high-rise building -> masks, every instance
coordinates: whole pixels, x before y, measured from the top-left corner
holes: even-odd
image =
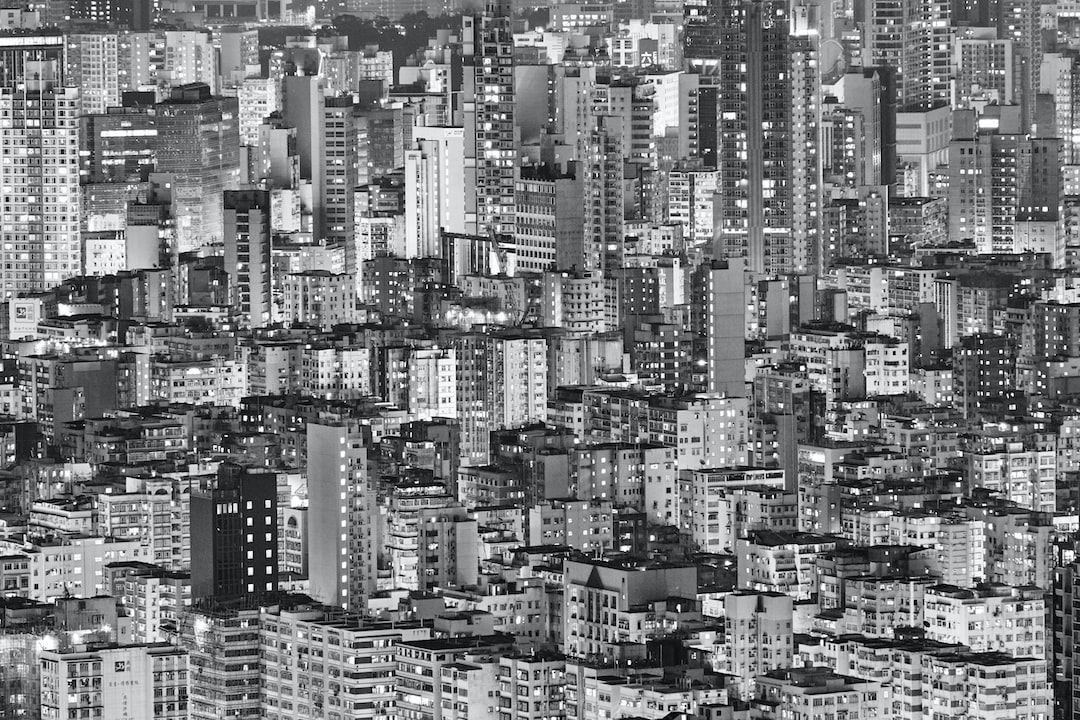
[[[230,280],[229,292],[234,309],[239,313],[241,322],[251,328],[262,327],[274,321],[272,301],[271,234],[271,207],[270,192],[265,190],[227,190],[224,194],[224,226],[225,268]]]
[[[594,117],[595,124],[589,133],[583,165],[583,183],[585,208],[582,270],[606,270],[621,267],[624,237],[625,189],[623,181],[625,152],[623,128],[624,118],[616,115],[599,115]]]
[[[244,79],[257,74],[259,70],[259,43],[258,32],[255,28],[233,27],[223,27],[217,38],[219,46],[218,72],[225,87],[238,88]],[[280,93],[280,78],[274,78],[274,84]],[[280,106],[275,103],[271,108],[271,112]]]
[[[640,624],[630,622],[629,618],[657,603],[690,597],[696,593],[698,570],[696,566],[638,561],[617,562],[574,560],[564,562],[564,652],[569,656],[582,657],[612,654],[620,643],[643,642],[646,631]]]
[[[514,185],[517,174],[517,127],[515,121],[514,46],[511,21],[512,9],[505,0],[489,0],[481,16],[465,15],[463,19],[463,58],[465,65],[465,137],[473,140],[466,147],[467,169],[467,181],[475,194],[475,232],[485,235],[491,232],[508,234],[514,232]]]
[[[156,4],[151,0],[69,0],[69,18],[75,20],[92,21],[96,23],[138,31],[148,31],[154,18]]]
[[[405,234],[406,256],[434,257],[439,254],[440,240],[442,231],[461,233],[466,232],[465,185],[465,140],[463,127],[415,127],[412,132],[416,148],[405,152]]]
[[[996,584],[989,584],[968,588],[945,584],[926,586],[923,612],[927,639],[963,645],[975,652],[1000,652],[1011,657],[1044,659],[1046,655],[1045,631],[1046,617],[1045,599],[1041,589],[1030,587],[1015,588]],[[971,622],[971,616],[1009,619],[1004,625],[995,621]]]
[[[268,596],[276,591],[278,568],[277,481],[274,473],[257,473],[235,464],[227,463],[220,466],[216,477],[207,477],[202,488],[192,490],[190,504],[192,542],[191,557],[193,598],[214,603],[220,603]]]
[[[777,0],[719,0],[718,21],[721,72],[717,81],[719,168],[717,223],[714,253],[717,258],[745,257],[752,272],[780,273],[813,269],[819,240],[821,184],[817,134],[820,117],[819,87],[817,76],[817,35],[812,33],[793,34],[788,5]]]
[[[790,114],[790,159],[783,164],[790,168],[791,185],[791,260],[786,263],[768,264],[778,271],[784,270],[802,273],[820,273],[822,269],[821,246],[822,178],[820,147],[821,103],[819,56],[819,38],[815,30],[809,28],[804,17],[800,15],[792,27],[790,66],[791,87]]]
[[[186,652],[169,643],[144,645],[110,646],[91,649],[86,648],[69,651],[53,649],[41,651],[41,717],[55,718],[130,717],[149,717],[173,720],[188,718],[188,657]]]
[[[513,242],[516,249],[517,270],[529,272],[541,272],[557,268],[568,270],[584,267],[584,222],[583,185],[579,168],[573,168],[563,174],[552,166],[524,166],[516,184],[515,201],[515,229]]]
[[[191,610],[181,613],[177,626],[178,644],[188,651],[190,668],[189,691],[190,719],[195,720],[217,720],[224,717],[239,718],[259,717],[261,713],[260,662],[261,650],[259,628],[260,610],[253,608],[215,611]]]
[[[251,162],[251,182],[264,182],[269,189],[291,190],[298,187],[300,178],[300,164],[298,134],[297,128],[288,126],[281,118],[267,118],[266,122],[259,125],[256,145]]]
[[[1014,88],[1015,79],[1012,40],[998,38],[993,28],[964,28],[954,42],[953,63],[955,76],[952,106],[957,109],[967,109],[982,104],[1008,105],[1015,101]]]
[[[420,510],[418,520],[418,543],[416,565],[417,586],[421,592],[432,592],[439,588],[471,587],[476,585],[478,576],[478,557],[479,539],[477,522],[463,506],[453,505],[447,507]]]
[[[273,114],[280,110],[282,89],[280,78],[244,77],[236,89],[239,112],[239,130],[241,142],[245,145],[253,147],[259,145],[259,128]]]
[[[26,60],[24,54],[16,54],[23,74],[19,76],[8,76],[0,87],[0,112],[7,120],[0,132],[0,184],[4,189],[3,221],[0,225],[0,294],[8,299],[19,293],[46,291],[70,276],[79,275],[81,262],[78,139],[79,90],[61,86],[61,67],[57,61]]]
[[[426,640],[432,636],[429,624],[394,622],[368,622],[323,609],[304,606],[294,610],[267,608],[261,611],[259,633],[263,646],[290,650],[268,653],[258,664],[264,688],[262,717],[272,720],[288,720],[300,716],[320,717],[337,715],[357,720],[378,720],[394,716],[396,658],[392,648],[399,641]],[[309,658],[320,658],[319,663],[310,663]]]
[[[683,53],[684,63],[688,72],[699,75],[714,76],[720,72],[721,47],[720,32],[723,8],[722,3],[712,0],[687,0],[683,5]],[[711,78],[705,82],[713,82]]]
[[[363,603],[375,591],[377,575],[377,508],[373,484],[369,475],[367,460],[368,446],[359,427],[345,423],[309,423],[307,427],[307,472],[309,515],[319,520],[310,526],[308,532],[309,573],[312,596],[325,604],[353,610],[364,607]]]
[[[981,488],[1009,501],[1016,506],[1051,515],[1056,511],[1055,480],[1057,473],[1056,451],[1035,448],[1020,442],[1013,442],[978,450],[968,455],[969,481],[971,488]]]
[[[416,720],[461,720],[470,716],[469,706],[472,702],[482,712],[500,702],[493,672],[485,673],[490,679],[486,684],[481,676],[471,686],[467,681],[456,688],[451,682],[460,673],[468,675],[470,670],[480,670],[470,660],[484,658],[487,666],[494,671],[495,658],[508,653],[513,649],[513,638],[508,635],[493,634],[487,635],[472,634],[425,640],[400,640],[392,646],[397,662],[396,678],[398,691],[391,716]]]
[[[313,225],[316,238],[345,243],[346,252],[346,273],[358,273],[358,259],[355,244],[355,188],[367,183],[367,164],[361,159],[362,123],[356,112],[352,95],[333,96],[328,94],[326,78],[299,75],[284,77],[284,121],[295,129],[300,165],[300,178],[311,182]]]
[[[859,108],[850,107],[847,103],[830,103],[823,108],[822,129],[822,162],[824,179],[835,187],[853,189],[861,185],[873,184],[873,179],[881,177],[881,133],[877,112],[868,116]]]
[[[323,97],[320,121],[320,131],[323,141],[319,148],[323,153],[319,169],[322,174],[322,203],[320,208],[324,219],[323,231],[325,239],[331,242],[344,242],[346,247],[346,273],[357,273],[355,241],[355,189],[368,181],[367,166],[361,157],[362,123],[356,112],[352,96]]]
[[[208,86],[212,95],[219,94],[218,50],[209,30],[174,30],[153,31],[164,43],[164,52],[157,56],[160,65],[157,69],[157,85],[161,94],[167,94],[170,88],[177,89],[188,85],[200,83]],[[237,122],[237,113],[233,110],[233,124]]]
[[[770,671],[791,666],[794,651],[792,626],[793,614],[793,601],[790,596],[778,593],[738,591],[724,597],[724,624],[728,653],[722,662],[724,671],[735,677],[740,697],[747,698],[753,696],[753,682],[756,677]]]
[[[1044,34],[1041,28],[1040,4],[1035,0],[1001,0],[998,4],[990,4],[992,15],[989,19],[991,24],[996,23],[999,38],[1012,40],[1014,61],[1013,66],[1014,84],[1020,100],[1022,131],[1027,132],[1031,129],[1035,115],[1035,109],[1041,62],[1041,47]]]
[[[365,142],[362,151],[366,158],[366,167],[360,170],[365,182],[374,182],[399,170],[404,164],[404,150],[406,138],[410,133],[406,130],[405,123],[412,120],[412,116],[404,114],[401,103],[388,103],[384,105],[376,105],[370,102],[361,102],[355,109],[358,125]]]
[[[419,420],[431,420],[435,418],[453,418],[457,411],[457,362],[455,350],[446,348],[412,348],[408,364],[408,407],[410,414]]]
[[[954,405],[966,418],[974,418],[981,412],[1006,399],[1016,390],[1016,351],[1008,337],[981,333],[961,338],[953,358],[954,384]]]
[[[539,314],[543,327],[560,327],[577,334],[598,333],[614,331],[619,327],[619,301],[617,281],[598,272],[575,273],[571,272],[547,272],[543,274]]]
[[[111,183],[133,183],[146,179],[157,163],[158,135],[156,118],[152,106],[138,106],[136,97],[128,97],[130,105],[111,108],[109,112],[102,114],[90,114],[84,109],[80,116],[81,131],[80,144],[80,174],[83,182],[88,184]]]
[[[1058,219],[1061,190],[1061,176],[1059,168],[1059,140],[1032,138],[1021,132],[1018,107],[1004,107],[999,114],[986,113],[977,120],[973,111],[955,112],[953,139],[949,147],[949,240],[972,240],[978,253],[1007,253],[1028,250],[1020,222],[1033,217],[1043,217],[1053,222]]]
[[[10,632],[0,636],[0,661],[4,670],[0,675],[0,712],[4,717],[17,718],[32,718],[39,717],[41,702],[41,662],[40,653],[41,637],[33,633],[22,633]]]
[[[514,427],[545,420],[547,411],[547,342],[544,337],[524,332],[506,331],[499,333],[471,333],[460,336],[456,342],[458,377],[458,417],[461,424],[461,452],[464,464],[486,464],[490,459],[490,433],[494,430]]]
[[[1038,91],[1042,94],[1048,95],[1052,105],[1052,117],[1044,119],[1040,117],[1036,130],[1039,137],[1059,137],[1063,145],[1061,159],[1063,165],[1080,164],[1080,133],[1074,131],[1080,121],[1080,57],[1071,53],[1045,53],[1043,57],[1040,70]]]
[[[713,243],[714,199],[719,172],[714,168],[706,168],[701,164],[677,164],[668,174],[667,199],[667,221],[673,223],[679,223],[682,228],[682,236],[685,244],[690,247],[708,247]]]
[[[238,188],[240,179],[240,149],[237,99],[212,96],[210,86],[203,83],[194,83],[175,88],[170,98],[156,106],[158,140],[157,171],[173,175],[172,204],[175,221],[178,247],[181,252],[221,241],[223,236],[223,203],[225,190]]]
[[[533,652],[503,655],[499,659],[499,676],[507,681],[499,689],[500,707],[505,708],[503,720],[541,720],[554,717],[566,717],[566,660],[561,654]],[[532,701],[517,700],[528,696]]]
[[[101,114],[111,107],[121,105],[122,79],[119,70],[119,50],[120,36],[116,33],[98,32],[94,33],[74,33],[67,35],[68,50],[66,60],[65,76],[70,86],[77,87],[82,91],[81,114]]]
[[[877,67],[891,68],[895,73],[897,103],[903,111],[920,111],[949,104],[951,97],[949,66],[951,56],[950,27],[951,3],[947,0],[864,0],[861,64],[864,68]]]
[[[745,314],[744,274],[741,266],[734,261],[730,264],[718,263],[702,271],[706,273],[707,296],[704,311],[706,324],[708,380],[708,391],[722,393],[732,397],[743,397],[745,393]]]
[[[838,675],[826,668],[817,667],[776,669],[757,679],[755,703],[767,708],[762,714],[763,720],[774,720],[795,716],[809,720],[828,720],[833,717],[843,717],[849,720],[870,720],[887,714],[888,693],[879,682]]]

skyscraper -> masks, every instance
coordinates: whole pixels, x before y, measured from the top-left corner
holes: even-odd
[[[1051,221],[1057,221],[1061,188],[1060,175],[1058,171],[1060,141],[1056,138],[1048,139],[1032,138],[1021,132],[1020,109],[1014,106],[1000,108],[1000,113],[986,113],[977,120],[973,111],[955,112],[954,138],[949,147],[949,236],[952,241],[971,240],[979,253],[1009,253],[1022,251],[1024,247],[1019,240],[1019,219],[1035,215]]]
[[[895,175],[895,108],[885,101],[887,82],[878,68],[847,72],[839,83],[843,93],[843,101],[823,107],[821,160],[823,171],[832,185],[852,189],[865,185],[874,186],[893,183]]]
[[[583,266],[584,213],[581,172],[579,166],[572,167],[568,172],[561,172],[556,166],[524,166],[517,184],[514,246],[517,253],[517,269],[529,272],[540,272],[556,268],[570,269]]]
[[[416,149],[407,150],[404,157],[405,171],[405,228],[407,253],[422,257],[437,256],[441,231],[465,233],[465,149],[466,141],[462,127],[417,127],[412,130]]]
[[[998,38],[993,28],[965,28],[954,42],[953,64],[955,74],[953,108],[965,109],[977,106],[980,102],[1004,105],[1015,102],[1015,78],[1012,40]]]
[[[745,305],[743,271],[740,265],[729,265],[725,263],[716,263],[711,267],[702,269],[706,274],[707,302],[705,309],[706,326],[708,378],[707,387],[709,392],[722,393],[731,397],[741,397],[745,395]]]
[[[356,187],[367,182],[367,166],[361,160],[361,119],[356,115],[352,95],[327,96],[327,80],[312,76],[289,76],[284,79],[284,121],[295,128],[300,165],[300,178],[311,182],[314,232],[317,238],[345,243],[346,272],[358,273],[354,220]]]
[[[510,5],[502,0],[490,0],[480,17],[464,16],[463,24],[466,100],[464,109],[466,138],[475,138],[466,150],[467,168],[474,168],[471,185],[475,188],[475,225],[477,233],[513,233],[514,186],[517,175],[517,151],[515,113],[513,38]]]
[[[1040,46],[1044,32],[1041,28],[1042,17],[1040,11],[1041,5],[1035,0],[1001,0],[995,12],[998,28],[998,34],[1000,38],[1012,40],[1014,61],[1014,87],[1018,93],[1022,110],[1022,128],[1026,133],[1030,128],[1035,116],[1036,93],[1038,87],[1041,62]]]
[[[951,56],[951,30],[949,23],[951,4],[948,0],[865,0],[861,65],[865,68],[886,67],[895,70],[897,102],[900,109],[906,111],[921,111],[948,104],[951,98],[949,67]]]
[[[790,72],[791,80],[791,156],[788,164],[792,184],[791,199],[791,261],[786,265],[777,265],[776,270],[816,273],[822,271],[821,246],[822,181],[820,146],[821,109],[818,35],[805,25],[805,18],[799,17],[792,27]]]
[[[1043,55],[1040,71],[1039,88],[1040,94],[1047,95],[1051,109],[1048,117],[1040,118],[1036,133],[1038,137],[1059,137],[1063,144],[1061,158],[1061,163],[1070,165],[1080,163],[1080,133],[1077,129],[1080,125],[1080,58],[1074,53],[1048,53]]]
[[[82,91],[81,114],[104,113],[111,107],[119,106],[121,101],[122,79],[118,61],[120,36],[116,33],[97,32],[93,33],[72,33],[67,36],[68,46],[65,75],[69,85],[77,87]]]
[[[0,235],[3,261],[0,265],[0,291],[6,299],[23,292],[45,291],[80,271],[81,256],[79,231],[80,211],[78,156],[78,124],[79,90],[61,87],[59,62],[27,60],[21,64],[23,75],[0,86],[0,114],[7,120],[0,132],[0,184],[3,188],[4,204]]]
[[[238,188],[240,177],[240,154],[237,98],[213,97],[207,84],[191,83],[174,89],[170,98],[156,107],[158,135],[157,171],[173,175],[173,209],[176,222],[178,247],[181,252],[221,241],[223,230],[223,190]]]
[[[719,29],[722,23],[722,4],[714,0],[686,0],[683,5],[683,55],[686,68],[691,73],[710,76],[719,74],[721,53]]]
[[[623,160],[624,156],[623,131],[624,118],[612,115],[597,115],[584,162],[583,184],[585,196],[584,241],[583,270],[603,270],[621,267],[624,232],[624,203]]]
[[[367,167],[361,158],[361,120],[356,114],[352,96],[324,97],[321,114],[323,155],[320,170],[324,176],[321,209],[325,219],[324,230],[326,240],[346,243],[346,272],[357,273],[354,220],[356,204],[354,197],[355,188],[368,182]]]
[[[138,106],[135,100],[129,96],[130,104],[122,107],[114,107],[104,114],[91,114],[83,110],[80,119],[81,130],[80,173],[83,182],[88,184],[107,183],[129,183],[145,180],[155,166],[158,146],[156,120],[152,106]]]
[[[225,463],[220,466],[216,477],[207,478],[202,487],[191,491],[190,505],[192,542],[191,559],[193,597],[216,603],[226,603],[248,597],[266,596],[277,590],[278,557],[277,492],[276,476],[272,473],[257,473],[234,463]]]
[[[793,35],[787,3],[778,0],[718,0],[720,67],[724,69],[717,82],[719,169],[717,221],[714,253],[721,258],[745,257],[750,271],[776,273],[807,270],[816,256],[820,222],[820,158],[817,152],[820,105],[818,98],[816,35],[809,32]]]
[[[230,295],[233,307],[240,314],[242,323],[253,328],[265,326],[273,321],[271,250],[271,207],[270,192],[263,190],[237,190],[224,193],[224,228],[225,267],[230,279]]]
[[[309,528],[308,553],[312,597],[326,604],[353,610],[363,609],[365,600],[375,591],[377,576],[377,542],[376,519],[378,513],[374,486],[370,479],[367,463],[367,447],[360,428],[349,423],[308,423],[307,430],[307,473],[309,516],[319,520]]]
[[[458,362],[458,414],[461,430],[461,453],[463,464],[482,465],[490,461],[490,433],[495,430],[544,421],[547,416],[546,402],[548,365],[546,339],[535,334],[512,331],[495,334],[471,333],[457,337],[455,346]]]

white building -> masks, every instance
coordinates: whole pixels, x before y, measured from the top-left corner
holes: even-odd
[[[22,555],[28,559],[31,581],[26,597],[41,602],[50,602],[61,597],[93,597],[107,592],[104,569],[110,563],[132,560],[149,561],[153,550],[138,540],[117,540],[93,536],[60,536],[48,539],[40,539],[23,544],[17,540],[7,539],[0,541],[0,553]]]
[[[757,679],[757,706],[763,708],[762,719],[779,720],[785,718],[800,718],[804,720],[830,720],[835,717],[850,720],[874,720],[887,717],[888,697],[880,683],[834,674],[830,669],[810,667],[775,670]]]
[[[755,678],[770,671],[791,666],[794,652],[793,637],[793,601],[790,596],[778,593],[757,593],[737,592],[725,596],[723,601],[725,634],[723,646],[724,654],[720,661],[720,670],[736,677],[736,692],[741,699],[748,699],[753,696]]]
[[[463,233],[467,230],[465,220],[466,194],[464,150],[465,146],[464,127],[413,127],[413,139],[417,147],[405,152],[405,202],[406,212],[404,229],[406,257],[430,257],[439,255],[441,231]]]
[[[960,517],[949,516],[945,517],[916,511],[898,512],[889,518],[891,543],[927,548],[925,552],[913,558],[914,562],[944,583],[967,587],[984,578],[986,562],[985,533],[983,523]]]
[[[594,271],[579,273],[561,272],[544,272],[540,310],[540,315],[543,326],[562,328],[574,333],[601,333],[617,329],[619,316],[618,295],[613,280],[605,278],[602,272]]]
[[[322,608],[301,608],[275,611],[263,608],[261,612],[258,631],[262,652],[259,667],[262,696],[263,717],[269,720],[288,720],[302,716],[345,717],[360,720],[378,720],[392,715],[396,688],[394,680],[396,661],[394,647],[397,642],[423,640],[431,638],[431,628],[417,623],[368,622],[358,621],[355,617],[329,613]]]
[[[77,650],[68,653],[53,649],[41,651],[41,718],[154,718],[160,720],[184,720],[188,719],[188,654],[173,645],[163,643]]]
[[[163,488],[159,485],[142,491],[127,493],[98,495],[98,531],[103,535],[121,540],[140,540],[153,550],[149,561],[167,568],[178,570],[190,566],[190,524],[189,493]]]
[[[61,68],[54,62],[27,61],[26,76],[35,75],[41,79],[28,78],[17,86],[0,88],[0,114],[10,119],[0,131],[0,183],[4,188],[5,205],[11,208],[9,218],[0,225],[0,241],[4,248],[5,263],[0,268],[0,294],[6,300],[20,293],[47,291],[67,278],[79,274],[81,266],[78,136],[79,89],[59,87]],[[48,224],[41,223],[34,217],[49,217]],[[41,117],[49,117],[48,123],[42,123]]]
[[[663,633],[663,629],[656,619],[657,604],[670,602],[674,599],[697,597],[697,568],[693,566],[677,566],[673,564],[567,560],[564,564],[564,652],[569,656],[612,655],[617,645],[625,643],[642,643]]]
[[[736,540],[735,553],[737,557],[737,587],[746,590],[785,593],[798,600],[810,599],[815,583],[815,560],[818,555],[837,549],[837,538],[805,533],[780,533],[769,531],[752,532],[746,539]]]
[[[296,389],[303,394],[324,399],[346,400],[372,395],[372,387],[370,351],[367,347],[343,347],[319,345],[306,345],[301,351]]]
[[[429,420],[435,417],[452,418],[457,414],[457,362],[456,351],[452,348],[414,348],[409,356],[408,365],[408,409],[411,416],[418,420]]]
[[[472,333],[459,337],[455,346],[457,354],[457,382],[458,418],[461,424],[461,451],[463,464],[486,464],[489,460],[491,431],[545,421],[547,413],[548,377],[548,347],[545,337],[514,331],[484,334]]]
[[[999,447],[983,452],[972,452],[968,454],[972,488],[982,488],[997,493],[1005,500],[1031,510],[1052,513],[1056,510],[1055,486],[1057,473],[1057,453],[1052,449],[1028,449],[1020,442],[1005,442]]]
[[[121,102],[122,79],[119,63],[119,45],[121,38],[119,34],[107,32],[75,33],[66,35],[67,47],[67,65],[65,71],[69,86],[80,88],[82,95],[80,112],[84,115],[104,114],[108,108],[120,106]]]
[[[668,175],[668,221],[680,224],[683,231],[683,240],[688,246],[699,247],[712,242],[714,229],[713,200],[719,176],[719,170],[702,168],[683,167],[673,169]]]
[[[375,589],[377,576],[376,560],[378,543],[375,494],[367,466],[367,448],[358,427],[344,424],[309,423],[307,427],[307,473],[309,517],[319,519],[308,526],[308,563],[312,597],[328,605],[358,610]]]
[[[163,355],[156,355],[151,358],[150,369],[150,398],[167,404],[220,405],[239,406],[240,400],[247,395],[247,366],[243,362],[218,358],[211,360],[182,360]]]
[[[868,339],[864,345],[865,361],[866,393],[868,398],[882,395],[903,395],[908,393],[910,380],[909,344],[885,338]]]
[[[281,82],[278,78],[247,77],[241,81],[236,92],[238,98],[240,141],[242,145],[254,147],[259,145],[259,129],[269,116],[280,109],[282,100]]]
[[[723,501],[731,491],[751,487],[772,488],[783,490],[785,482],[783,469],[745,467],[682,471],[690,476],[693,495],[693,541],[705,552],[729,552],[733,547],[737,535],[735,518],[741,513],[732,513]]]
[[[285,323],[329,330],[336,325],[355,322],[357,318],[355,278],[352,274],[337,274],[322,270],[312,270],[286,275],[281,281],[282,318]]]
[[[1029,657],[1044,659],[1046,651],[1045,622],[1046,609],[1042,590],[1030,587],[1018,588],[993,584],[966,589],[943,584],[928,587],[925,592],[924,621],[927,638],[943,642],[963,644],[976,652],[1000,652],[1016,658]]]

